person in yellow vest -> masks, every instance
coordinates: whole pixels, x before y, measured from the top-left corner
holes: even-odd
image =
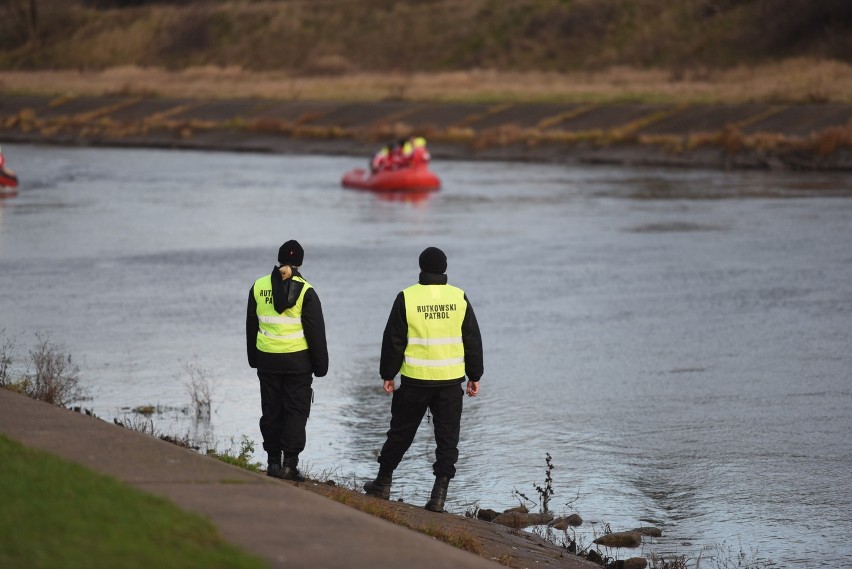
[[[400,167],[410,167],[414,149],[413,138],[408,138],[400,141]]]
[[[410,163],[413,166],[418,166],[427,165],[431,159],[431,156],[427,148],[427,143],[425,137],[416,137],[411,140],[412,147]]]
[[[473,309],[464,291],[447,283],[447,258],[443,251],[435,247],[427,247],[419,257],[420,274],[418,283],[403,290],[396,298],[384,331],[380,363],[380,375],[384,382],[384,390],[392,395],[390,428],[378,458],[379,470],[375,480],[367,482],[363,487],[367,494],[385,499],[389,499],[393,473],[412,443],[424,415],[429,410],[433,418],[436,444],[436,460],[433,465],[434,485],[425,509],[443,513],[450,479],[455,477],[464,393],[473,398],[479,393],[479,383],[484,371],[481,335]],[[395,390],[394,379],[400,373],[400,387]],[[467,376],[466,389],[461,388]]]
[[[370,169],[371,173],[375,173],[379,171],[387,169],[389,166],[392,144],[386,144],[375,154],[370,163]]]
[[[304,481],[297,467],[299,455],[304,449],[306,442],[306,425],[311,405],[313,376],[324,377],[328,369],[328,355],[323,314],[319,298],[315,290],[299,273],[304,257],[304,250],[296,240],[289,240],[279,248],[278,263],[270,274],[256,280],[249,291],[246,324],[247,353],[250,367],[256,368],[260,386],[262,415],[259,424],[268,461],[267,475],[289,480]]]

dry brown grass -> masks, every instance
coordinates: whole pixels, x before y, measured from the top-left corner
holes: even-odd
[[[820,156],[829,156],[841,148],[852,149],[852,121],[844,126],[829,128],[814,134],[808,140],[809,147]]]
[[[400,512],[400,508],[411,508],[408,506],[393,502],[378,500],[348,489],[333,487],[321,488],[319,492],[335,501],[396,524],[413,529],[456,547],[478,554],[482,553],[482,543],[472,534],[463,528],[444,526],[431,523],[418,523],[415,518],[407,517]]]
[[[724,125],[720,130],[677,134],[642,134],[642,129],[677,112],[679,107],[673,107],[612,128],[569,131],[557,129],[525,128],[509,124],[479,131],[469,127],[418,127],[417,132],[432,141],[468,145],[475,151],[518,145],[533,148],[542,145],[586,145],[600,148],[616,145],[633,145],[652,146],[677,154],[705,147],[719,148],[731,156],[744,152],[756,151],[773,155],[796,153],[821,158],[830,156],[841,150],[852,150],[852,123],[816,131],[807,136],[796,136],[773,132],[744,133],[744,127],[754,122],[753,118]],[[298,139],[331,140],[347,139],[372,142],[408,136],[414,133],[414,127],[401,122],[364,127],[346,128],[340,126],[303,124],[303,120],[288,121],[266,118],[249,121],[234,120],[218,121],[191,119],[173,119],[174,110],[147,117],[137,122],[117,123],[100,110],[68,116],[41,118],[32,109],[24,109],[5,118],[0,127],[49,138],[62,134],[85,140],[95,138],[119,139],[145,135],[151,132],[171,132],[182,139],[192,138],[196,133],[225,129],[275,135]],[[768,117],[787,107],[771,107],[755,116]],[[122,106],[117,103],[103,108],[110,110]]]
[[[336,488],[325,494],[330,498],[338,502],[369,514],[391,522],[398,525],[407,525],[404,520],[395,509],[389,507],[386,503],[375,500],[348,490]]]
[[[482,554],[482,545],[480,541],[469,532],[464,529],[448,529],[443,527],[432,525],[419,527],[420,532],[461,549],[477,554]]]
[[[369,142],[399,138],[413,134],[416,126],[407,123],[404,111],[366,128],[311,124],[318,116],[308,113],[290,120],[262,119],[247,121],[225,118],[219,121],[179,119],[181,113],[201,103],[184,97],[214,98],[259,97],[318,100],[355,101],[400,98],[399,83],[410,81],[409,100],[417,100],[493,102],[481,111],[456,126],[416,125],[417,132],[432,141],[470,145],[475,151],[521,144],[531,148],[543,145],[581,145],[599,147],[630,144],[657,147],[672,153],[684,153],[703,147],[721,148],[728,156],[748,153],[821,159],[852,148],[852,124],[840,125],[801,137],[771,132],[748,133],[753,125],[798,104],[820,101],[852,102],[852,66],[828,61],[795,60],[753,69],[737,69],[693,79],[687,76],[675,81],[662,72],[621,68],[585,74],[467,72],[384,76],[357,74],[318,78],[292,77],[284,73],[251,72],[236,68],[194,68],[178,72],[133,67],[117,68],[102,72],[0,72],[0,91],[54,94],[51,106],[59,105],[76,96],[121,95],[120,102],[105,101],[102,108],[74,115],[45,118],[27,108],[4,118],[2,128],[51,137],[61,134],[87,139],[96,137],[118,139],[167,131],[183,139],[217,128],[318,140],[347,139]],[[643,134],[644,129],[677,113],[687,104],[764,102],[764,109],[714,131],[677,134]],[[510,123],[478,131],[469,124],[514,102],[556,101],[577,102],[581,103],[528,129]],[[559,125],[581,115],[619,101],[668,103],[668,107],[630,122],[605,128],[566,131]],[[116,123],[108,114],[153,94],[185,98],[165,111],[134,122]]]
[[[800,103],[852,102],[852,65],[826,60],[792,59],[780,63],[739,67],[723,71],[682,73],[675,78],[670,71],[616,67],[590,72],[503,72],[480,70],[433,73],[349,73],[333,76],[298,76],[283,72],[250,71],[236,67],[196,67],[178,71],[130,66],[112,68],[102,71],[0,71],[0,92],[42,94],[153,96],[203,98],[242,98],[254,97],[285,100],[381,101],[394,100],[450,102],[577,102],[597,104],[618,102],[693,103],[743,103],[747,102]]]

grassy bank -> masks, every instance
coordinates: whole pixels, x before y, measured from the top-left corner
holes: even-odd
[[[114,95],[147,97],[248,98],[317,101],[414,101],[500,103],[546,102],[602,104],[632,102],[675,104],[725,104],[748,103],[792,104],[803,103],[852,102],[852,65],[835,61],[796,59],[753,67],[743,66],[696,75],[688,74],[676,79],[668,71],[656,69],[616,68],[586,72],[504,72],[480,70],[431,73],[349,73],[332,76],[299,76],[285,71],[253,71],[238,67],[224,68],[209,66],[170,71],[164,68],[125,66],[102,70],[0,70],[0,92],[11,94],[34,94],[92,96]]]
[[[676,76],[697,70],[766,63],[801,56],[852,61],[852,4],[846,0],[549,0],[426,0],[270,0],[249,2],[236,0],[153,1],[139,0],[11,0],[0,5],[0,68],[100,69],[130,64],[176,69],[202,65],[235,66],[257,70],[285,70],[303,75],[357,72],[441,72],[478,69],[513,71],[585,71],[618,66],[670,69]],[[27,9],[36,5],[35,18]]]
[[[776,103],[852,102],[852,3],[847,0],[544,0],[428,0],[326,0],[311,2],[300,0],[196,0],[187,2],[143,0],[11,0],[0,4],[0,93],[29,94],[127,95],[193,97],[257,97],[294,100],[533,102]]]
[[[224,542],[213,525],[202,517],[183,512],[164,499],[148,495],[77,465],[28,448],[0,435],[0,485],[3,489],[3,515],[0,519],[0,566],[9,567],[82,569],[96,567],[149,568],[265,568],[264,562],[240,551]]]

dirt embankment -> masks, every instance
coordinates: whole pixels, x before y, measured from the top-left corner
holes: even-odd
[[[575,554],[576,546],[560,546],[537,535],[519,528],[449,513],[434,513],[423,508],[399,501],[387,501],[369,497],[362,493],[331,484],[308,481],[297,485],[310,491],[387,520],[423,533],[506,566],[520,569],[538,566],[568,569],[594,569],[604,562],[594,545],[588,560],[588,552],[583,551],[584,556]],[[634,562],[634,567],[646,567],[638,557]],[[558,534],[562,534],[561,530],[552,530]],[[568,531],[564,535],[567,541]]]
[[[469,159],[693,167],[822,170],[852,170],[852,104],[780,104],[760,103],[693,105],[638,103],[610,104],[557,103],[488,103],[289,101],[255,98],[228,99],[148,98],[127,95],[81,97],[21,96],[0,99],[0,139],[7,141],[123,146],[145,146],[282,153],[352,154],[367,158],[381,142],[415,134],[428,138],[433,159]]]

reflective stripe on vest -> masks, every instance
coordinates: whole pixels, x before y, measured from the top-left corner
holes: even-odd
[[[417,284],[403,290],[408,328],[408,340],[400,373],[410,378],[422,380],[448,380],[465,376],[464,351],[461,330],[467,306],[462,289],[449,285],[423,285]]]
[[[304,334],[301,318],[304,295],[312,286],[300,277],[294,276],[291,280],[304,283],[296,304],[280,314],[274,308],[271,286],[271,274],[257,280],[254,285],[254,297],[257,304],[257,314],[259,326],[256,343],[257,349],[267,353],[291,353],[309,349]]]

